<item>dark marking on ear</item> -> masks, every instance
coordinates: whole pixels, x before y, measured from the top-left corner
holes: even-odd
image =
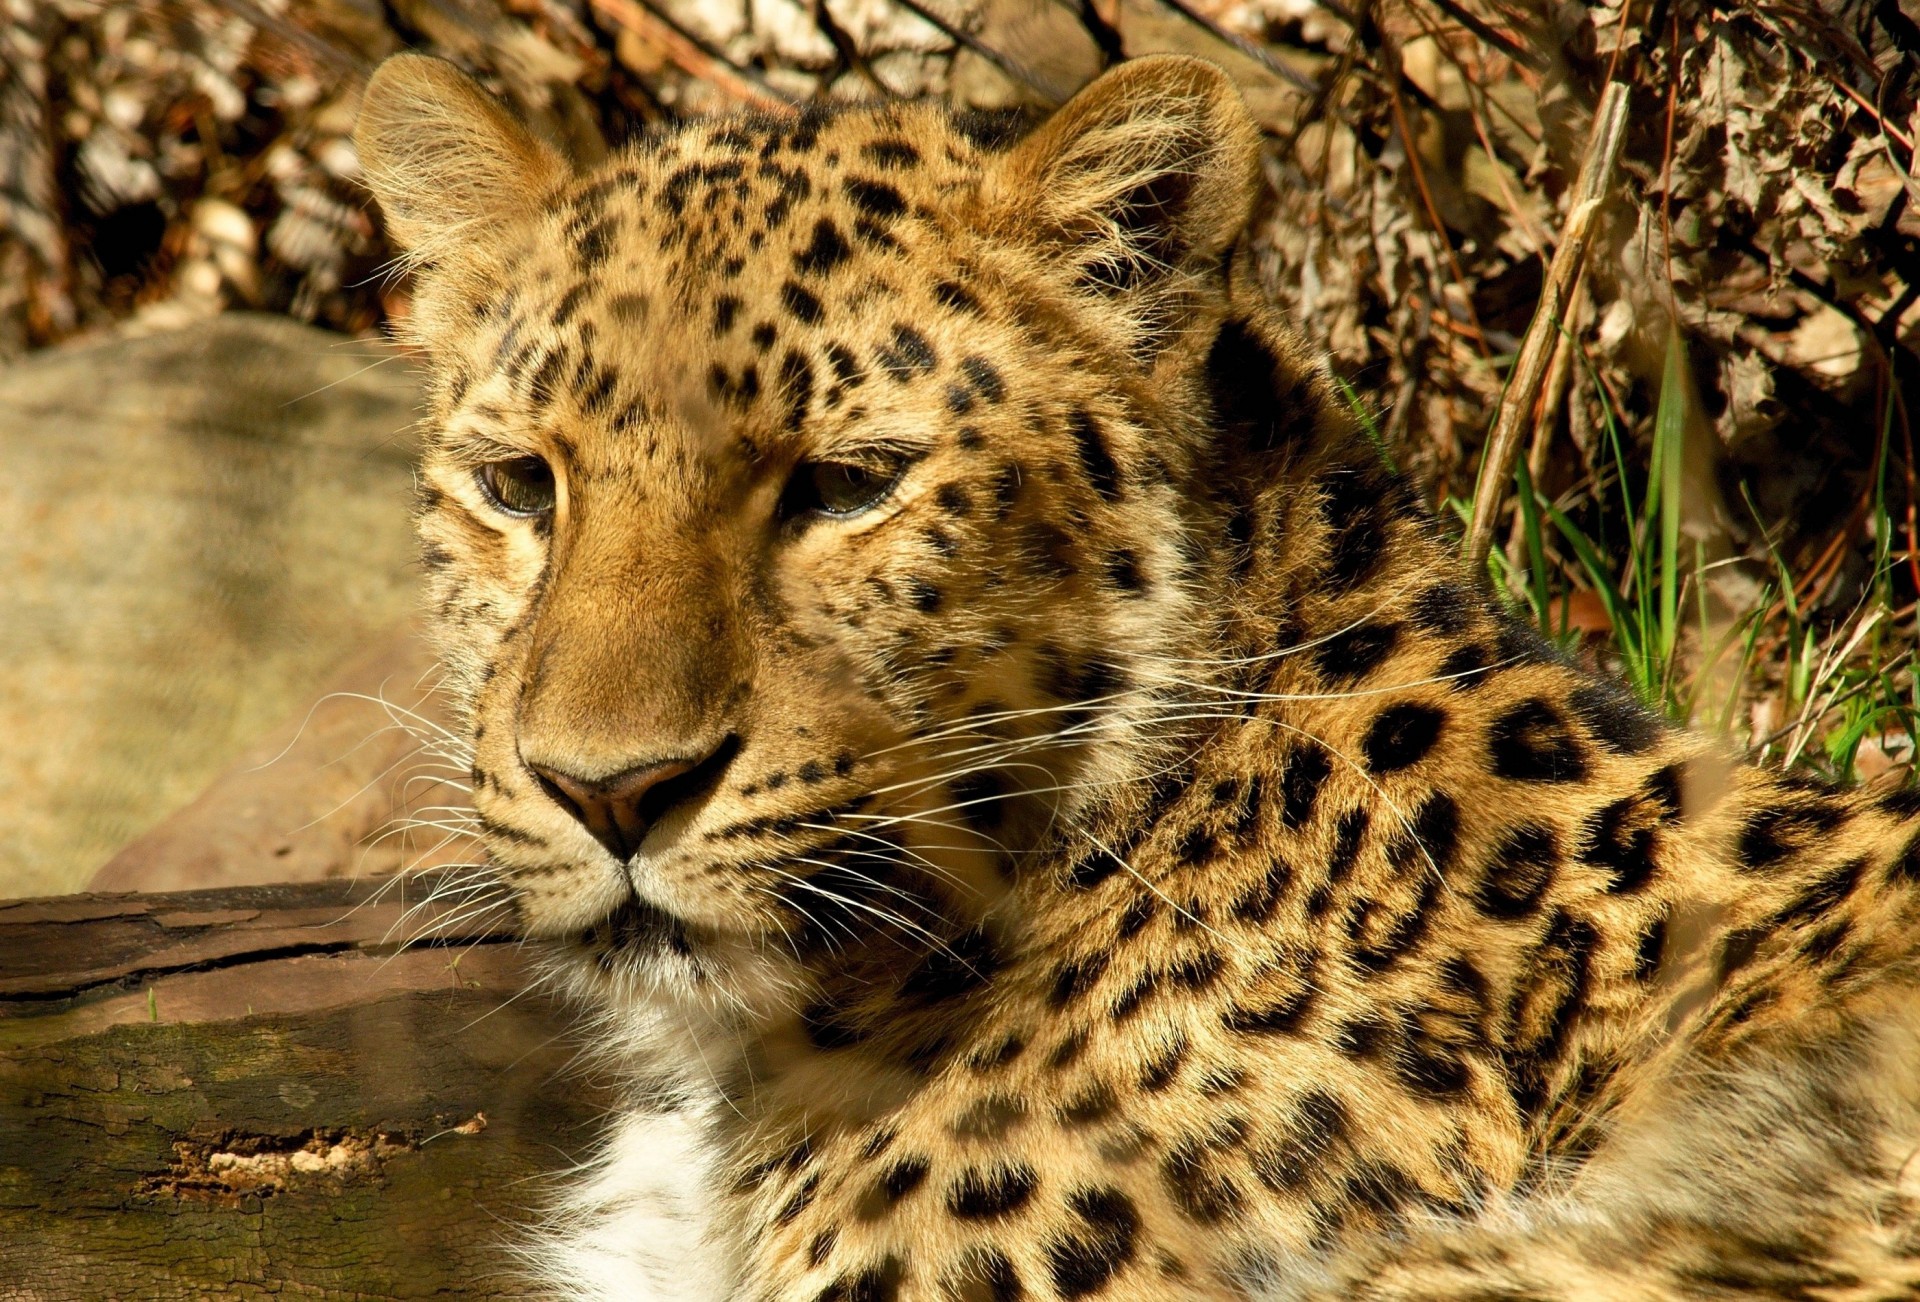
[[[1018,108],[963,109],[950,111],[949,121],[955,132],[975,148],[987,152],[999,152],[1008,149],[1030,130],[1036,119],[1029,110]]]

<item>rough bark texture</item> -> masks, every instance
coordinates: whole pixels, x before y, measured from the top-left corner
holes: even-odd
[[[410,1299],[518,1296],[532,1291],[515,1273],[510,1244],[551,1186],[546,1178],[590,1150],[604,1096],[567,1068],[574,1047],[553,1002],[523,989],[525,957],[503,917],[461,920],[429,909],[404,918],[399,889],[375,901],[376,884],[324,883],[159,895],[75,896],[0,905],[0,1300],[232,1298]],[[436,934],[434,941],[403,948],[403,937]]]

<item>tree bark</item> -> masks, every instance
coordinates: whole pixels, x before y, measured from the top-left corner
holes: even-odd
[[[465,917],[457,902],[406,912],[399,885],[334,882],[155,895],[85,895],[0,904],[0,1302],[279,1296],[351,1300],[524,1296],[534,1289],[516,1274],[512,1246],[561,1171],[590,1151],[607,1096],[569,1067],[576,1049],[563,1010],[527,986],[526,957],[504,913]],[[405,901],[419,902],[432,881],[408,880]]]

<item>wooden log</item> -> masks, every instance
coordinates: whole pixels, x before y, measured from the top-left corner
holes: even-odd
[[[457,902],[406,912],[432,883],[411,879],[404,884],[330,882],[151,895],[84,895],[0,904],[0,1301],[294,1297],[325,1299],[490,1298],[531,1294],[510,1248],[562,1171],[589,1151],[608,1096],[571,1067],[576,1048],[563,1010],[542,993],[526,993],[527,957],[502,911],[466,917]]]

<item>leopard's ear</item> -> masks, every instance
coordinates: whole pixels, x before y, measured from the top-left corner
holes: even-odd
[[[404,52],[388,59],[376,70],[365,91],[354,137],[364,175],[383,209],[389,232],[414,261],[436,261],[444,252],[481,234],[487,225],[533,208],[568,172],[567,165],[555,150],[535,138],[481,87],[444,60]]]
[[[1090,84],[996,165],[985,198],[999,225],[1043,242],[1070,264],[1079,288],[1154,316],[1150,301],[1217,272],[1249,219],[1260,181],[1258,131],[1230,78],[1213,64],[1185,56],[1159,55],[1127,61]]]

